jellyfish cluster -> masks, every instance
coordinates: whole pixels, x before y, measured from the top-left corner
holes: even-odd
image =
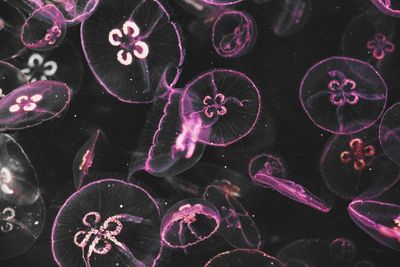
[[[220,267],[398,267],[400,263],[400,60],[399,54],[400,0],[94,0],[0,0],[0,266],[121,267],[191,266]]]

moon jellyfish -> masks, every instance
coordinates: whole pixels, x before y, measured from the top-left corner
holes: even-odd
[[[160,231],[161,238],[164,244],[172,248],[186,248],[197,244],[208,239],[215,234],[219,227],[220,223],[220,215],[217,209],[210,203],[202,199],[193,198],[180,201],[167,210],[162,220]]]
[[[16,8],[7,1],[0,1],[0,48],[1,46],[0,55],[0,59],[5,59],[13,56],[19,53],[24,47],[20,39],[21,28],[25,21],[24,15]]]
[[[212,41],[214,49],[220,56],[230,58],[238,57],[243,55],[249,51],[255,42],[257,31],[256,25],[253,19],[249,14],[239,11],[226,11],[219,16],[214,22],[212,32]]]
[[[1,131],[22,129],[32,127],[58,116],[68,107],[71,96],[71,91],[65,84],[54,81],[38,81],[34,83],[24,85],[14,90],[0,100],[0,127]]]
[[[367,198],[371,198],[379,195],[396,183],[400,176],[398,166],[387,157],[380,146],[378,138],[378,130],[376,126],[359,133],[350,135],[332,136],[326,145],[322,153],[320,161],[320,168],[321,174],[328,188],[337,195],[341,197],[350,199],[358,197]]]
[[[338,260],[345,261],[352,261],[355,257],[357,252],[357,248],[353,241],[349,239],[345,238],[337,238],[330,243],[330,255]]]
[[[236,4],[243,1],[244,0],[202,0],[203,2],[213,5],[221,6],[226,5],[231,5]]]
[[[172,19],[163,4],[156,0],[145,1],[135,0],[102,0],[94,14],[81,25],[81,39],[86,58],[92,71],[101,85],[112,95],[125,102],[137,103],[150,102],[154,100],[154,93],[165,71],[168,70],[166,77],[168,85],[172,87],[178,79],[180,74],[180,68],[183,62],[184,52],[182,45],[182,38],[178,27]]]
[[[300,99],[303,107],[308,116],[316,126],[326,131],[337,134],[349,134],[358,132],[371,126],[377,121],[382,114],[386,104],[387,94],[387,88],[385,82],[379,73],[368,63],[355,59],[344,57],[333,57],[321,61],[309,69],[302,81],[300,87]]]
[[[14,0],[16,4],[27,12],[31,12],[44,6],[49,3],[53,4],[62,14],[65,18],[67,24],[70,26],[77,24],[88,18],[95,10],[100,0]]]
[[[59,45],[63,40],[65,36],[66,32],[66,25],[65,20],[61,12],[53,5],[47,5],[34,11],[27,19],[24,24],[22,28],[21,37],[22,42],[27,48],[40,51],[53,49]]]
[[[353,221],[365,232],[378,242],[393,249],[400,250],[400,205],[371,200],[355,200],[348,206],[348,211]]]
[[[302,239],[294,242],[281,249],[278,253],[276,257],[284,263],[288,267],[306,267],[310,266],[317,267],[335,267],[339,266],[344,267],[351,267],[355,266],[352,263],[338,260],[330,255],[330,248],[329,243],[323,240],[319,239]]]
[[[286,176],[279,176],[282,175],[286,175],[286,167],[284,167],[283,160],[276,156],[269,154],[262,154],[257,156],[250,161],[249,168],[250,175],[254,183],[267,188],[275,190],[281,194],[293,200],[325,213],[330,211],[333,205],[333,198],[328,194],[318,197],[313,194],[303,186],[291,180]]]
[[[28,157],[25,153],[22,148],[10,135],[4,134],[0,134],[0,206],[2,201],[15,205],[30,205],[36,201],[39,197],[39,191],[36,173]]]
[[[6,62],[0,61],[0,98],[2,98],[16,88],[20,87],[28,82],[27,78],[19,69],[12,65]]]
[[[395,163],[400,166],[400,146],[399,142],[400,138],[400,122],[399,118],[400,114],[400,103],[396,103],[386,111],[381,121],[379,129],[379,139],[381,146],[388,157]]]
[[[258,119],[261,107],[259,91],[253,82],[245,75],[236,71],[224,69],[215,69],[202,74],[187,84],[181,99],[181,115],[184,123],[190,121],[200,118],[202,125],[198,140],[203,143],[215,146],[227,146],[241,139],[250,133],[254,127]]]
[[[205,267],[229,267],[233,266],[238,267],[281,267],[286,266],[281,262],[275,258],[262,251],[255,249],[234,249],[236,250],[227,251],[219,254],[214,257],[208,261],[205,265]]]
[[[164,177],[176,175],[188,169],[197,163],[203,155],[205,149],[205,145],[198,142],[198,138],[202,128],[201,118],[197,117],[186,121],[182,121],[179,115],[179,105],[182,92],[177,89],[169,88],[164,78],[161,82],[158,92],[164,93],[152,105],[150,112],[147,117],[147,122],[143,130],[139,147],[134,154],[133,161],[130,171],[131,175],[140,170],[144,170],[155,176]]]
[[[218,232],[228,243],[237,248],[259,248],[261,244],[261,238],[258,229],[247,210],[241,204],[238,199],[241,196],[240,187],[226,180],[219,181],[216,181],[208,186],[204,191],[203,198],[213,204],[218,210],[220,214],[220,226]]]
[[[272,21],[272,27],[275,34],[279,36],[287,36],[295,33],[299,31],[306,25],[309,20],[312,8],[310,0],[281,0],[280,3],[280,12],[277,12],[275,16]]]
[[[379,16],[367,14],[361,14],[363,15],[356,16],[349,24],[342,38],[342,51],[345,56],[349,56],[360,59],[369,63],[379,69],[387,64],[385,63],[393,62],[393,59],[396,54],[396,48],[395,44],[397,41],[394,22],[388,19],[383,15]]]
[[[62,44],[56,49],[45,51],[36,51],[27,49],[20,53],[18,56],[8,60],[12,64],[20,69],[27,77],[30,83],[40,80],[53,80],[66,83],[73,91],[75,93],[79,90],[82,80],[84,71],[80,55],[71,42],[67,41]]]
[[[385,14],[395,17],[400,17],[400,7],[397,1],[398,0],[371,0],[372,3],[381,11]]]
[[[58,266],[138,266],[142,267],[155,265],[160,253],[159,218],[159,210],[155,200],[143,189],[135,185],[112,179],[105,179],[86,185],[69,197],[59,211],[53,225],[51,239],[53,256]]]
[[[40,235],[43,229],[45,222],[45,207],[42,199],[39,195],[36,197],[34,202],[22,204],[18,204],[14,202],[10,202],[6,200],[0,195],[0,243],[2,244],[0,252],[0,259],[10,258],[21,254],[28,250],[33,245]]]

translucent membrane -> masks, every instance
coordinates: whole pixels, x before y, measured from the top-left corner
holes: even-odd
[[[22,42],[27,48],[40,51],[49,50],[54,48],[58,46],[63,40],[65,36],[66,32],[66,25],[65,20],[61,12],[53,5],[46,5],[34,11],[27,19],[24,24],[22,28],[21,37]]]
[[[396,103],[386,111],[381,121],[379,129],[379,139],[381,146],[388,157],[395,163],[400,166],[400,121],[399,117],[400,115],[400,103]]]
[[[214,5],[221,5],[219,6],[227,5],[231,5],[236,4],[243,1],[244,0],[202,0],[203,2]]]
[[[63,15],[65,17],[66,23],[70,26],[76,25],[89,17],[95,10],[100,0],[14,0],[18,6],[21,6],[26,12],[31,12],[44,6],[49,3],[50,3],[57,7]]]
[[[394,62],[398,57],[396,46],[397,41],[395,24],[393,20],[382,14],[377,15],[373,13],[372,14],[366,13],[357,16],[352,19],[342,37],[342,51],[345,56],[349,56],[360,59],[369,63],[380,70],[387,65],[392,67]]]
[[[227,251],[219,254],[214,257],[208,261],[205,265],[205,267],[229,267],[233,266],[238,267],[281,267],[286,266],[277,259],[259,250],[255,249],[234,249],[236,250]]]
[[[0,241],[2,245],[2,249],[0,251],[0,259],[2,259],[14,257],[23,253],[29,249],[39,237],[43,229],[45,222],[45,207],[42,198],[38,195],[32,203],[20,203],[10,202],[0,196]]]
[[[174,248],[186,248],[197,244],[208,239],[216,233],[220,225],[220,215],[217,209],[210,203],[202,199],[197,199],[193,198],[180,201],[167,210],[162,220],[160,230],[161,239],[166,246]]]
[[[159,228],[160,223],[158,206],[153,198],[143,189],[135,185],[112,179],[105,179],[86,185],[69,197],[59,211],[53,225],[51,242],[54,259],[59,266],[135,266],[142,267],[154,266],[159,257],[161,247],[160,243]]]
[[[25,153],[22,148],[10,135],[4,134],[0,134],[0,206],[2,201],[14,206],[21,206],[30,205],[35,202],[40,197],[37,177],[34,169],[28,157]]]
[[[161,85],[157,92],[163,93],[152,105],[150,112],[147,117],[147,122],[143,130],[139,148],[134,154],[133,161],[130,172],[132,174],[139,170],[144,170],[156,176],[163,177],[176,175],[185,171],[197,163],[203,155],[205,149],[205,145],[198,142],[198,137],[201,131],[202,125],[200,119],[195,119],[186,121],[182,121],[179,115],[179,106],[182,93],[179,89],[169,88],[164,78],[160,83]]]
[[[288,267],[307,267],[311,266],[316,267],[335,267],[339,266],[344,267],[352,267],[355,265],[351,262],[343,261],[338,259],[331,255],[331,250],[329,242],[324,241],[320,239],[302,239],[294,242],[281,249],[278,253],[276,257],[281,261]]]
[[[327,143],[321,156],[320,163],[320,168],[321,174],[328,188],[340,197],[352,199],[357,197],[366,198],[372,198],[381,194],[395,183],[399,178],[399,167],[387,157],[380,146],[378,138],[378,127],[375,126],[371,128],[356,134],[337,136],[332,136]]]
[[[2,61],[0,61],[0,98],[2,98],[16,88],[17,88],[28,82],[27,78],[19,69],[12,65],[6,62]]]
[[[251,49],[255,41],[257,34],[257,30],[255,22],[249,14],[239,11],[226,11],[219,16],[214,22],[212,32],[212,40],[213,46],[217,53],[223,57],[232,58],[244,55]]]
[[[71,96],[71,90],[63,83],[52,81],[37,81],[37,82],[21,86],[11,92],[0,100],[0,130],[12,130],[28,128],[34,126],[58,116],[68,107]]]
[[[221,219],[220,225],[218,232],[228,243],[237,248],[259,248],[261,244],[261,238],[257,227],[252,219],[251,214],[243,207],[238,198],[241,197],[240,187],[226,180],[221,180],[219,181],[215,181],[206,188],[203,195],[203,198],[213,204],[219,211]]]
[[[376,122],[383,113],[387,97],[387,88],[385,82],[379,73],[368,63],[355,59],[344,57],[333,57],[321,61],[309,69],[302,81],[300,87],[300,97],[301,103],[305,111],[314,124],[323,130],[337,134],[349,134],[358,132],[371,126]]]
[[[38,51],[27,49],[21,52],[18,56],[8,60],[12,64],[18,68],[23,72],[30,82],[34,82],[40,80],[52,80],[66,83],[72,90],[74,94],[79,90],[82,80],[84,72],[81,57],[76,48],[70,41],[64,42],[56,49],[45,51]]]
[[[324,197],[318,197],[313,194],[303,186],[285,176],[286,174],[286,168],[281,158],[271,154],[262,154],[252,159],[249,164],[249,174],[253,181],[257,184],[264,187],[275,190],[281,194],[293,200],[303,204],[322,212],[329,212],[333,205],[333,198],[328,194],[322,196]]]
[[[379,10],[388,15],[395,17],[400,17],[400,6],[397,0],[371,0],[371,1]]]
[[[355,200],[349,205],[348,210],[349,213],[354,222],[364,231],[374,239],[380,243],[393,249],[400,250],[400,205],[371,200]]]
[[[252,131],[258,119],[261,107],[259,91],[252,81],[245,75],[236,71],[224,69],[215,69],[202,74],[187,84],[181,99],[181,115],[184,122],[195,120],[200,120],[202,125],[198,140],[203,143],[216,146],[226,146],[240,140]]]
[[[20,39],[21,28],[24,23],[25,19],[24,15],[16,8],[7,1],[0,1],[0,48],[1,46],[0,55],[0,59],[5,59],[13,56],[19,53],[24,47]]]
[[[299,31],[306,25],[309,20],[312,8],[311,1],[309,0],[281,0],[280,3],[280,11],[276,13],[272,21],[272,27],[275,34],[279,36],[287,36],[295,33]]]
[[[347,261],[345,262],[352,261],[356,256],[357,252],[357,248],[353,241],[349,239],[345,238],[337,238],[331,242],[329,246],[330,250],[330,255],[338,260],[343,261]]]
[[[137,103],[150,102],[155,99],[154,93],[157,89],[164,72],[168,70],[166,77],[168,85],[173,86],[179,77],[184,56],[181,33],[178,27],[162,3],[156,0],[145,1],[141,0],[102,0],[94,14],[81,25],[81,39],[86,58],[90,67],[97,79],[107,92],[125,102]]]
[[[187,12],[199,18],[205,18],[211,16],[213,16],[213,14],[216,14],[217,10],[220,10],[225,8],[222,6],[211,5],[208,3],[202,0],[175,0],[176,3],[183,9]]]

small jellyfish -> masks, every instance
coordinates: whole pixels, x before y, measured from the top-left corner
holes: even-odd
[[[245,0],[202,0],[203,2],[213,5],[222,6],[229,5],[233,5],[241,2]]]
[[[378,242],[393,249],[400,250],[400,206],[398,205],[379,201],[369,200],[354,200],[348,207],[348,211],[353,221],[365,232]]]
[[[54,81],[37,81],[37,82],[24,85],[14,90],[1,99],[0,104],[0,130],[14,130],[32,127],[58,116],[68,107],[71,96],[71,90],[65,84]]]
[[[272,21],[272,27],[275,34],[279,36],[287,36],[295,33],[299,31],[306,25],[309,20],[312,8],[311,1],[309,0],[281,0],[280,3],[280,11],[276,13],[276,14]]]
[[[206,188],[203,195],[203,198],[213,204],[218,210],[220,214],[220,226],[218,232],[228,243],[237,248],[259,248],[261,244],[261,238],[258,229],[253,220],[251,215],[241,204],[238,199],[241,196],[240,187],[226,180],[222,180],[220,181],[215,181]]]
[[[255,42],[257,32],[256,25],[252,17],[247,13],[239,11],[226,11],[219,16],[214,22],[212,32],[212,39],[213,47],[220,56],[230,58],[238,57],[247,53],[251,48]]]
[[[229,267],[233,266],[238,267],[281,267],[286,266],[282,262],[275,258],[262,251],[255,249],[234,249],[236,250],[227,251],[219,254],[215,256],[206,263],[204,267]]]
[[[112,179],[105,179],[86,185],[69,197],[59,211],[53,225],[51,238],[52,254],[58,266],[130,266],[147,267],[155,265],[160,253],[160,243],[159,228],[160,222],[158,206],[153,198],[143,189],[135,185]]]
[[[330,243],[330,255],[338,260],[344,261],[348,262],[353,260],[356,256],[357,248],[353,241],[349,239],[345,238],[337,238]]]
[[[241,139],[250,133],[253,129],[258,119],[261,107],[259,91],[252,81],[245,75],[236,71],[224,69],[215,69],[202,74],[186,85],[186,87],[181,99],[181,115],[184,122],[190,121],[200,116],[202,126],[198,139],[202,143],[215,146],[227,146]]]
[[[395,34],[395,23],[382,14],[377,15],[366,13],[355,17],[349,24],[342,38],[342,51],[345,56],[353,57],[368,62],[373,66],[382,71],[385,66],[389,63],[394,62],[395,56],[397,55],[395,43],[398,41]]]
[[[325,213],[330,211],[333,205],[333,200],[329,193],[318,198],[303,186],[289,179],[285,176],[279,176],[282,175],[286,175],[286,167],[284,167],[283,160],[278,157],[271,154],[262,154],[257,156],[250,161],[249,168],[249,173],[254,183],[267,188],[275,190],[281,194],[293,200]],[[262,165],[261,162],[265,162]]]
[[[40,197],[37,177],[36,172],[28,157],[22,148],[10,135],[4,134],[0,134],[0,206],[2,200],[13,205],[29,205],[35,202]]]
[[[134,152],[133,163],[130,169],[131,175],[140,170],[144,170],[155,176],[162,177],[173,176],[183,172],[197,163],[203,155],[206,146],[198,141],[202,126],[200,118],[197,117],[187,121],[182,121],[179,115],[179,107],[182,91],[178,89],[169,88],[165,79],[162,78],[161,85],[157,91],[164,93],[156,101],[152,103],[152,107],[147,117],[147,122],[143,130],[139,148]]]
[[[167,210],[162,220],[160,231],[161,238],[164,244],[172,248],[186,248],[197,244],[208,239],[216,233],[220,225],[220,215],[217,209],[210,203],[202,199],[197,199],[193,198],[180,201]]]
[[[13,90],[27,83],[28,81],[27,77],[24,75],[22,71],[14,66],[6,62],[0,61],[0,99],[4,97]]]
[[[333,57],[321,61],[309,69],[302,81],[300,87],[300,99],[303,107],[308,116],[315,125],[326,131],[337,134],[350,134],[358,132],[371,126],[376,122],[383,113],[387,97],[387,88],[385,82],[379,73],[368,63],[355,59],[344,57]]]
[[[137,103],[152,102],[155,98],[154,94],[165,71],[167,70],[166,79],[169,86],[174,85],[179,78],[184,56],[181,34],[177,24],[173,21],[163,4],[156,0],[143,1],[139,0],[103,0],[91,17],[83,22],[81,29],[81,37],[84,53],[91,69],[97,79],[107,92],[124,102]]]
[[[380,146],[378,138],[378,127],[374,126],[357,134],[347,135],[340,135],[332,136],[325,146],[320,159],[320,171],[325,183],[329,189],[337,195],[343,198],[352,199],[358,197],[364,197],[371,198],[379,195],[392,186],[399,178],[399,173],[398,166],[387,157]]]
[[[46,51],[36,51],[27,49],[20,53],[19,55],[8,60],[8,62],[20,69],[25,75],[31,83],[40,80],[53,80],[66,83],[72,90],[74,94],[79,90],[83,76],[83,67],[80,55],[72,42],[68,41],[62,43],[58,48]]]
[[[400,103],[396,103],[385,112],[381,121],[379,128],[379,140],[382,148],[387,156],[395,163],[400,166],[400,118]]]
[[[25,22],[22,28],[21,36],[21,40],[25,47],[31,49],[41,51],[49,50],[54,48],[60,45],[64,38],[66,33],[66,25],[65,20],[61,12],[53,5],[47,5],[34,11],[31,15]]]
[[[371,1],[379,10],[385,14],[395,17],[400,17],[400,7],[397,1],[398,0],[371,0]]]
[[[49,3],[55,5],[65,18],[66,23],[70,26],[76,25],[89,17],[94,12],[97,7],[99,0],[14,0],[16,5],[19,6],[27,12],[31,12],[44,6]]]
[[[0,243],[3,244],[0,251],[0,259],[11,258],[24,253],[26,251],[33,245],[40,235],[45,224],[45,207],[42,199],[39,195],[34,202],[22,204],[18,204],[10,202],[4,199],[0,196]]]
[[[23,23],[24,25],[25,19],[24,14],[22,13],[15,7],[7,1],[0,1],[0,55],[0,59],[4,59],[9,58],[19,53],[24,47],[20,39],[20,34]]]

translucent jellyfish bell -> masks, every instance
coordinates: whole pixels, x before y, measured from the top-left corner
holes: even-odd
[[[260,95],[258,89],[252,81],[245,75],[236,71],[224,69],[215,69],[200,75],[187,84],[181,99],[181,115],[184,122],[195,120],[200,118],[202,127],[198,139],[202,143],[215,146],[227,146],[243,138],[252,131],[258,119],[261,107],[260,100]]]
[[[21,37],[22,42],[27,48],[40,51],[49,50],[54,48],[58,46],[63,40],[65,36],[66,32],[66,25],[65,20],[61,12],[53,5],[47,5],[35,10],[26,20],[22,28]]]
[[[239,11],[226,11],[219,16],[214,22],[212,32],[212,41],[215,51],[222,57],[232,58],[241,56],[247,53],[252,47],[255,42],[257,35],[257,27],[252,17],[247,13]]]
[[[173,248],[186,248],[197,244],[208,239],[215,234],[219,227],[220,223],[220,215],[217,209],[210,203],[202,199],[197,199],[193,198],[180,201],[169,208],[163,217],[161,224],[160,231],[161,239],[166,246]]]
[[[7,60],[22,71],[31,83],[36,81],[45,80],[52,80],[66,83],[72,90],[74,94],[79,90],[82,80],[84,74],[82,60],[80,54],[72,42],[67,40],[55,49],[44,51],[37,51],[26,49],[17,56]]]
[[[27,12],[31,12],[44,6],[49,3],[53,4],[62,14],[65,18],[66,22],[68,26],[72,26],[77,24],[88,18],[95,10],[100,0],[14,0],[16,4]]]
[[[45,222],[45,207],[42,198],[38,195],[34,201],[30,203],[20,204],[13,203],[0,198],[0,241],[2,245],[0,252],[0,259],[2,259],[14,257],[23,253],[29,249],[39,237],[43,229]]]
[[[309,0],[283,0],[279,1],[280,5],[280,11],[275,13],[276,14],[272,21],[272,25],[274,33],[279,36],[287,36],[295,33],[299,31],[306,25],[309,20],[312,8],[311,1]]]
[[[330,255],[335,258],[341,261],[351,262],[356,256],[357,252],[357,247],[352,240],[345,238],[337,238],[331,242],[329,246],[330,250]]]
[[[27,78],[19,69],[12,65],[6,62],[0,61],[0,98],[2,98],[7,94],[14,90],[14,89],[19,87],[28,82]]]
[[[395,163],[400,166],[400,118],[399,120],[400,112],[400,103],[396,103],[385,112],[381,121],[379,128],[379,140],[382,148],[387,156]]]
[[[20,39],[21,28],[25,21],[24,14],[20,12],[17,8],[12,5],[7,1],[0,1],[0,48],[1,46],[0,55],[0,59],[5,59],[13,56],[19,53],[24,47]]]
[[[259,231],[250,214],[243,206],[240,202],[239,197],[241,196],[240,187],[226,180],[218,180],[207,186],[203,194],[203,198],[213,204],[218,210],[220,214],[220,226],[218,232],[228,243],[237,248],[259,248],[261,244],[261,239]]]
[[[164,75],[157,92],[162,94],[152,105],[152,107],[147,117],[147,122],[143,130],[139,148],[135,151],[132,165],[130,169],[130,174],[133,174],[137,171],[144,170],[155,176],[164,177],[176,175],[185,171],[197,163],[203,155],[206,146],[197,140],[202,128],[200,117],[189,121],[182,121],[179,115],[179,107],[182,94],[181,90],[168,87]]]
[[[176,23],[172,20],[163,3],[156,0],[143,1],[137,0],[102,0],[94,14],[81,25],[81,39],[85,55],[90,67],[100,84],[112,95],[125,102],[137,103],[152,102],[155,98],[154,94],[166,69],[168,69],[166,79],[169,86],[174,85],[180,74],[184,56],[181,33]]]
[[[356,200],[349,204],[348,211],[354,222],[364,231],[374,239],[380,243],[393,249],[400,250],[400,206],[395,204],[372,200]]]
[[[286,176],[286,168],[284,162],[280,157],[270,154],[262,154],[255,157],[249,162],[249,174],[253,181],[255,183],[263,187],[275,190],[281,194],[293,200],[325,213],[330,211],[333,205],[333,197],[328,193],[323,194],[321,197],[316,196],[303,186],[300,184],[293,181]]]
[[[241,2],[245,0],[202,0],[203,2],[213,5],[223,6],[228,5],[233,5]]]
[[[0,134],[0,204],[3,200],[11,205],[29,205],[35,202],[39,197],[39,188],[36,173],[28,157],[25,153],[22,148],[10,135],[4,134]]]
[[[387,88],[385,82],[379,73],[368,63],[355,59],[344,57],[333,57],[321,61],[309,69],[302,81],[300,87],[300,101],[305,111],[308,116],[316,126],[326,131],[337,134],[349,134],[358,132],[371,126],[377,121],[382,114],[386,105],[387,95]]]
[[[398,166],[387,157],[379,144],[378,135],[378,127],[374,126],[366,130],[355,134],[347,135],[335,135],[330,138],[323,150],[320,161],[320,171],[325,183],[330,190],[340,197],[350,199],[357,198],[372,198],[381,194],[397,182],[400,179]]]
[[[219,254],[215,256],[206,263],[204,267],[229,267],[233,266],[238,267],[256,267],[254,266],[261,267],[283,267],[285,266],[282,262],[275,258],[262,251],[255,249],[234,249],[236,250],[227,251]]]
[[[400,17],[400,9],[398,4],[397,1],[389,0],[371,0],[371,1],[379,10],[388,15],[395,17]]]
[[[59,211],[53,225],[51,240],[53,257],[59,266],[133,266],[147,267],[155,266],[161,250],[159,230],[160,222],[158,206],[153,198],[143,189],[135,185],[112,179],[105,179],[86,185],[69,197]]]
[[[21,86],[11,92],[0,100],[0,130],[14,130],[32,127],[58,116],[68,107],[71,97],[71,90],[65,84],[54,81],[37,81],[37,82]]]

